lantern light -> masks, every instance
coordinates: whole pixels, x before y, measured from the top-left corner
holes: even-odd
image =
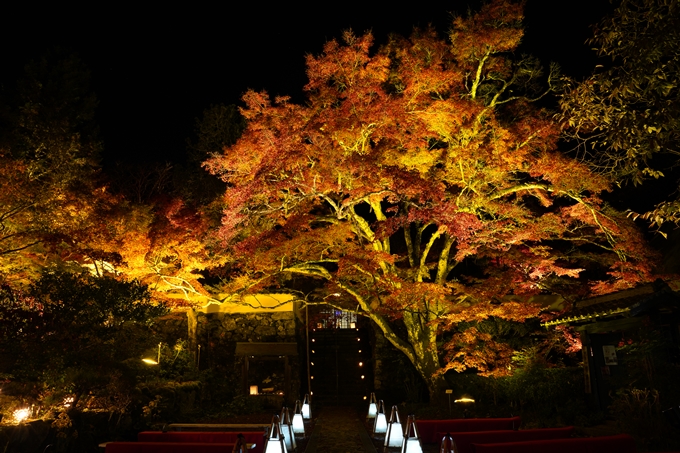
[[[457,449],[454,441],[449,432],[442,439],[441,443],[440,452],[441,453],[456,453]]]
[[[289,411],[287,407],[283,407],[280,418],[280,430],[284,438],[285,444],[287,449],[291,451],[296,450],[296,443],[292,423],[290,416]]]
[[[307,420],[311,418],[311,399],[309,394],[306,394],[304,398],[303,403],[301,408],[301,412],[303,417],[303,419]]]
[[[258,395],[258,386],[256,385],[251,385],[249,388],[249,394],[252,395]]]
[[[384,446],[390,448],[397,447],[401,447],[404,439],[402,427],[399,416],[397,407],[395,404],[392,408],[389,422],[387,426],[386,436],[385,437]]]
[[[30,411],[27,407],[22,409],[18,409],[13,412],[13,417],[16,423],[20,423],[24,421],[29,418]]]
[[[282,434],[280,430],[280,421],[278,416],[274,415],[271,425],[270,429],[270,433],[267,437],[264,447],[264,453],[287,453],[286,445]]]
[[[384,401],[380,400],[377,407],[377,411],[376,416],[374,422],[374,426],[373,430],[374,434],[382,434],[386,432],[387,428],[387,422],[386,417],[384,411]]]
[[[373,391],[370,395],[369,406],[367,418],[369,419],[373,419],[376,417],[377,411],[377,406],[376,397],[374,392]]]
[[[407,422],[404,435],[404,439],[401,450],[401,453],[423,453],[420,437],[417,428],[414,415],[409,415],[407,418]]]
[[[295,406],[294,413],[292,421],[292,426],[294,434],[299,434],[305,437],[305,431],[303,417],[301,411],[301,405],[299,400],[297,400]]]

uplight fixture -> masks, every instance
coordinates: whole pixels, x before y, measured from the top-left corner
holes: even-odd
[[[24,421],[29,418],[30,410],[27,408],[23,408],[14,411],[13,414],[14,421],[17,423],[20,423]]]
[[[162,342],[159,342],[158,347],[157,358],[156,360],[149,358],[143,358],[142,361],[147,364],[152,365],[159,365],[160,363],[161,350]]]

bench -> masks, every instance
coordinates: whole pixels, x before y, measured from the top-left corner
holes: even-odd
[[[636,446],[633,438],[628,435],[623,434],[619,435],[585,438],[554,439],[544,440],[526,441],[507,443],[483,444],[472,443],[472,451],[475,453],[572,453],[576,452],[581,453],[607,453],[611,452],[622,453],[637,453]]]
[[[169,430],[181,431],[186,430],[217,431],[241,430],[242,431],[255,431],[264,430],[270,427],[272,423],[238,424],[216,424],[194,423],[172,423],[165,426]]]
[[[236,443],[215,443],[173,442],[108,442],[105,446],[105,453],[231,453]]]
[[[554,439],[566,439],[571,437],[574,431],[573,427],[558,428],[534,429],[513,431],[509,430],[493,431],[486,431],[455,433],[450,434],[455,443],[457,453],[473,453],[473,449],[472,444],[489,444]],[[438,438],[441,440],[446,433],[438,434]]]
[[[438,443],[441,439],[437,433],[471,432],[482,431],[517,430],[521,422],[521,416],[507,418],[488,418],[466,419],[430,420],[416,420],[417,428],[422,442],[429,443]]]
[[[254,453],[263,453],[264,447],[265,435],[266,431],[243,432],[228,432],[206,431],[171,431],[167,432],[157,431],[145,431],[138,433],[137,440],[140,442],[161,442],[204,443],[236,443],[239,435],[243,435],[244,439],[247,444],[255,444],[250,451]]]

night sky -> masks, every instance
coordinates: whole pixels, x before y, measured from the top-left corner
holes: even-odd
[[[241,95],[249,88],[293,96],[293,100],[302,100],[302,87],[306,82],[304,60],[306,53],[318,54],[326,41],[340,36],[349,27],[358,34],[371,29],[379,45],[392,32],[408,35],[414,26],[434,25],[441,34],[446,33],[451,23],[451,12],[464,13],[468,7],[476,8],[480,3],[475,0],[452,1],[416,2],[408,8],[376,4],[327,3],[324,7],[291,6],[280,2],[273,6],[265,6],[260,2],[235,2],[217,7],[182,6],[172,9],[166,4],[158,8],[125,7],[117,3],[85,10],[53,5],[43,8],[24,6],[22,11],[0,14],[0,50],[2,57],[0,80],[4,90],[10,90],[29,60],[40,56],[52,45],[75,51],[92,71],[93,87],[100,101],[97,117],[104,143],[106,162],[139,160],[180,161],[196,117],[211,104],[240,102]],[[591,72],[596,57],[583,42],[591,35],[590,26],[612,9],[608,0],[529,0],[526,9],[526,37],[520,52],[537,55],[545,62],[558,61],[566,74],[581,78]]]

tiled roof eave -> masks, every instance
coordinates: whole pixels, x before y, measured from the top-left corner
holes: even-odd
[[[563,317],[542,323],[541,326],[546,327],[574,322],[580,322],[620,314],[628,314],[630,311],[630,307],[623,307],[621,308],[609,309],[585,314]]]

